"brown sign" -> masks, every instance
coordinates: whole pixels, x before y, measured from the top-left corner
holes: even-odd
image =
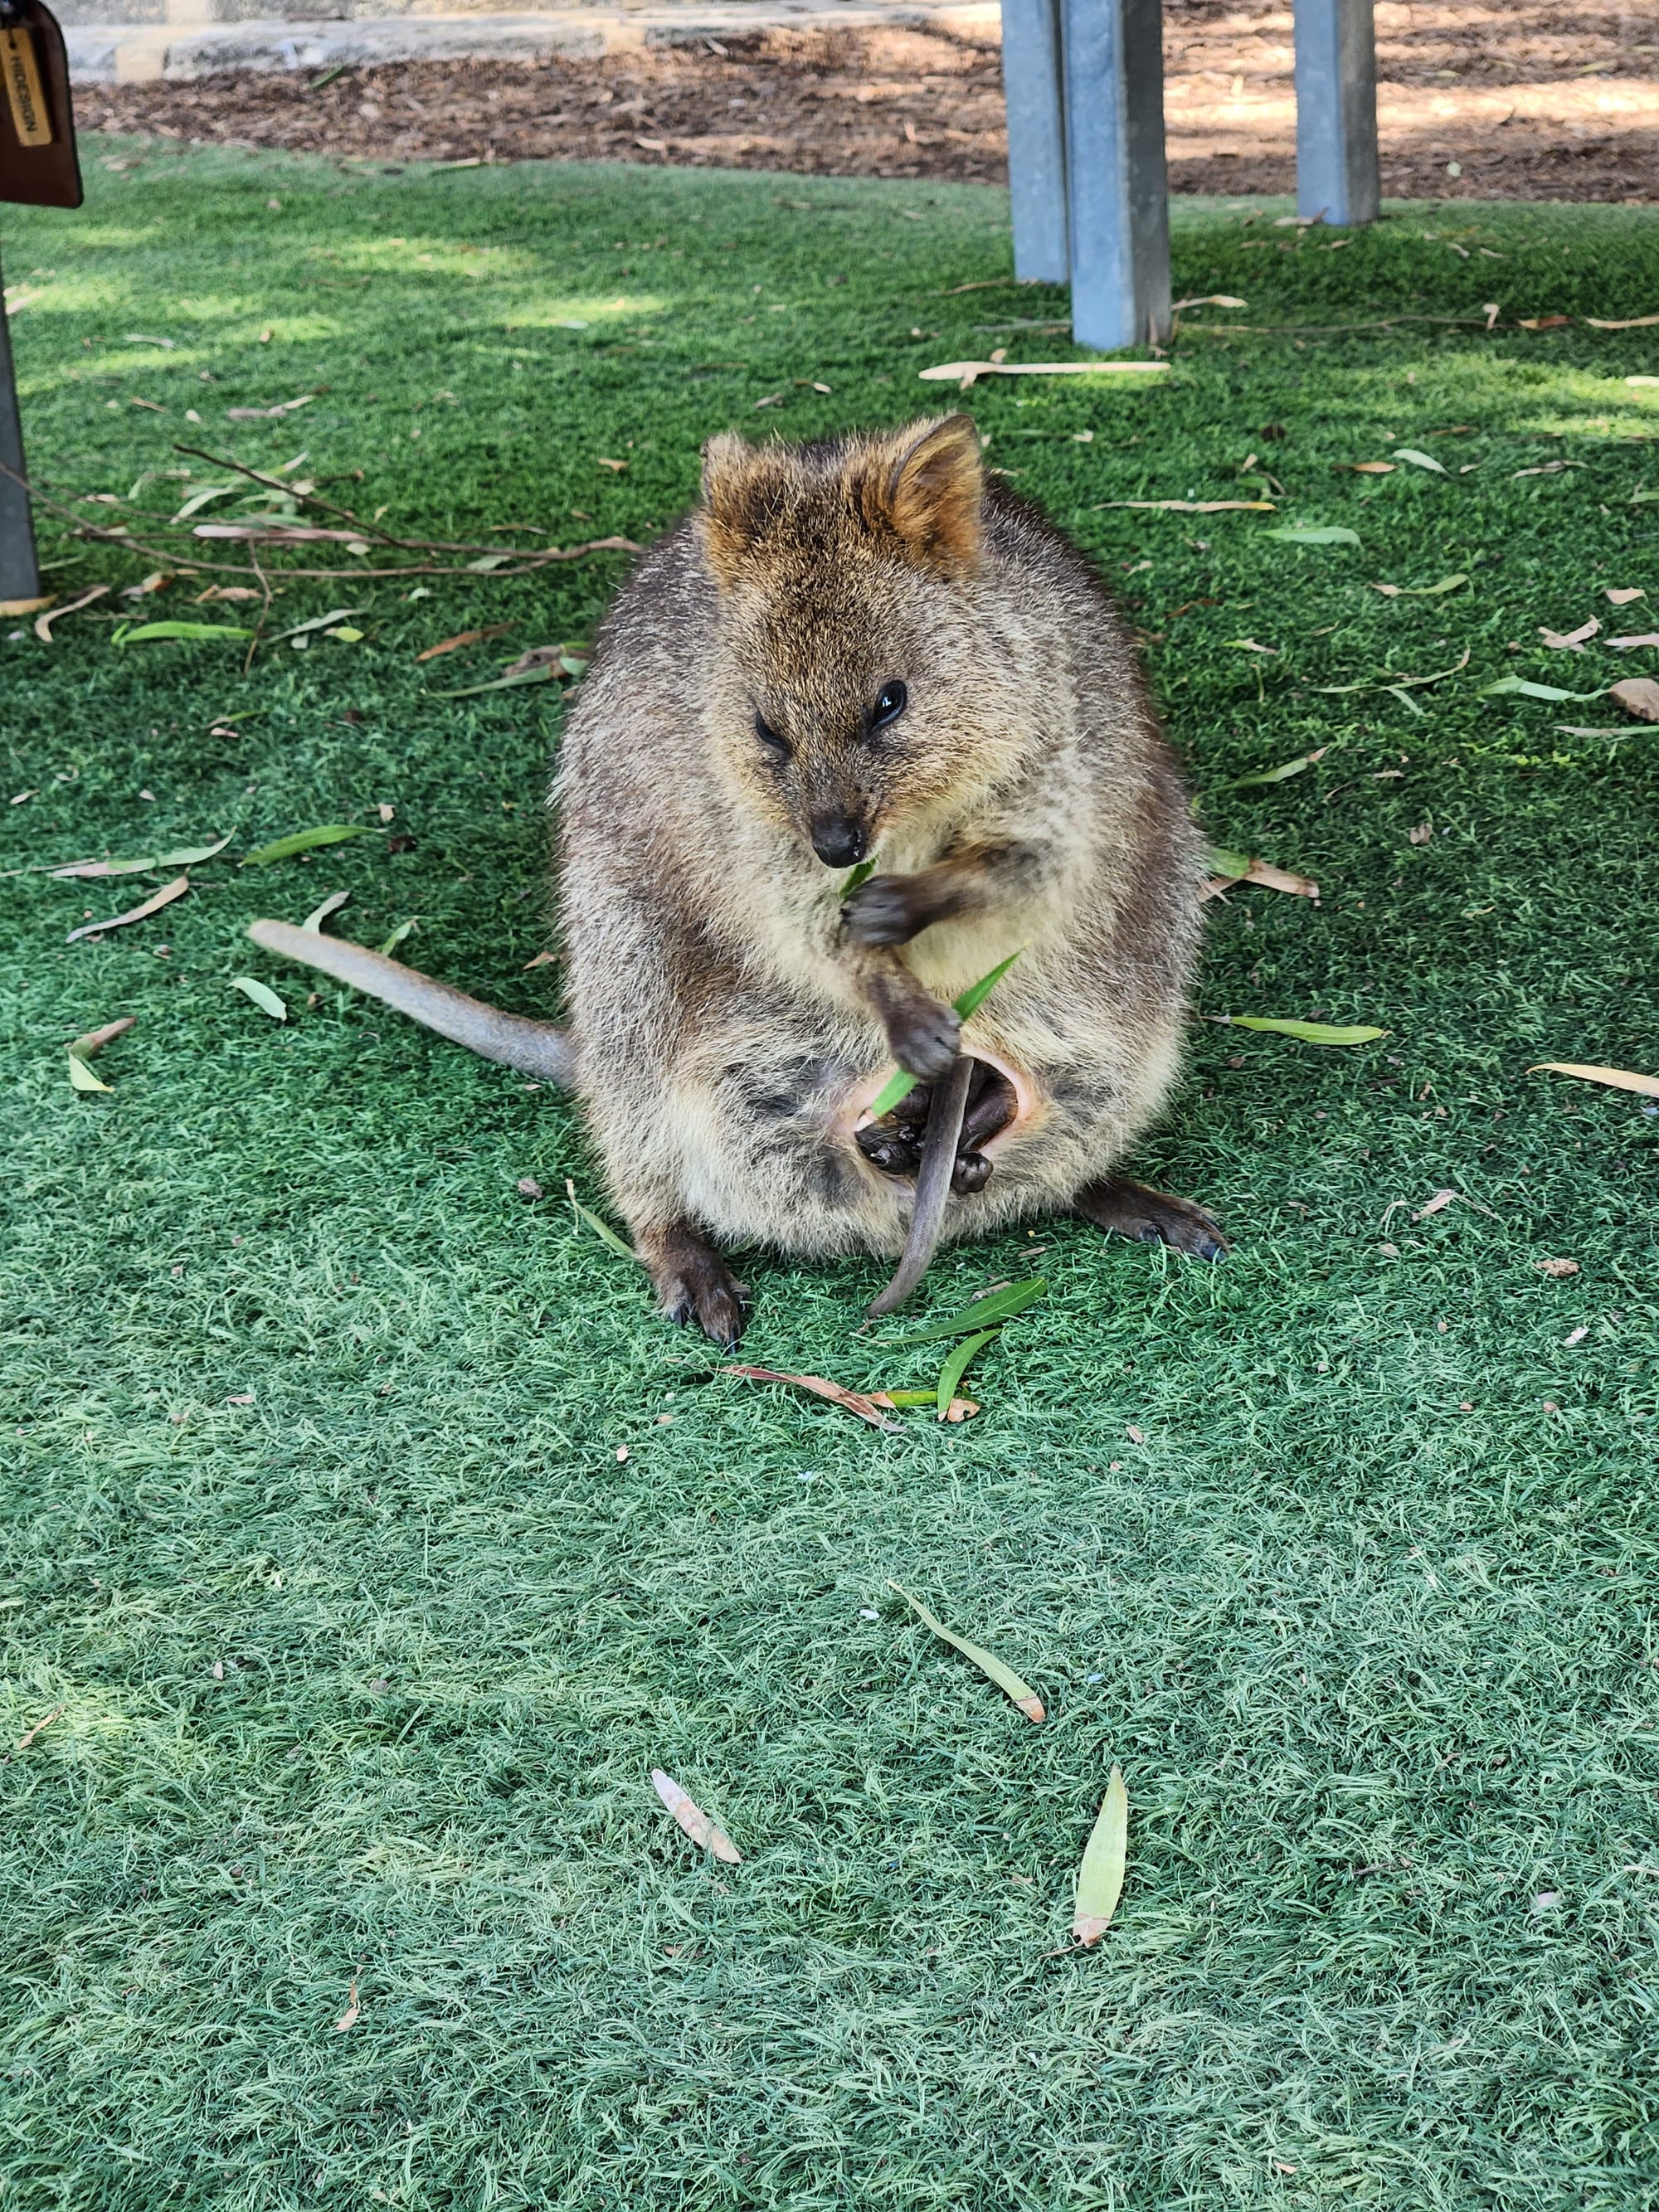
[[[83,198],[76,147],[66,53],[60,27],[41,0],[0,0],[0,76],[4,90],[0,100],[0,202],[77,208]]]

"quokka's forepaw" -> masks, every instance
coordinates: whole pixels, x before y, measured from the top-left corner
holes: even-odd
[[[920,993],[888,1018],[887,1032],[890,1047],[900,1068],[926,1082],[936,1080],[948,1071],[957,1055],[961,1023],[954,1010]]]
[[[843,907],[845,931],[849,942],[872,946],[894,946],[908,943],[926,923],[915,911],[910,885],[914,879],[900,876],[878,876],[870,879],[848,897]]]

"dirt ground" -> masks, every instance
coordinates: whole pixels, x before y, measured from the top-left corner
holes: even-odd
[[[191,82],[85,88],[76,97],[82,127],[386,160],[601,159],[895,178],[1002,180],[1006,169],[999,46],[919,31],[760,32],[580,61],[403,64],[337,74],[240,75]],[[1431,6],[1379,0],[1377,20],[1383,189],[1389,197],[1659,201],[1659,13],[1603,0],[1440,0]],[[1290,9],[1243,0],[1166,0],[1166,102],[1171,189],[1192,193],[1287,191],[1293,188],[1294,110]]]

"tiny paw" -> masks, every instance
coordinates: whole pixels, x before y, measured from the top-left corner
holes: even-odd
[[[944,1076],[957,1056],[961,1022],[953,1009],[927,998],[918,998],[893,1016],[888,1024],[888,1042],[901,1069],[922,1079],[932,1081]]]
[[[914,912],[908,879],[898,876],[878,876],[866,882],[845,901],[844,910],[846,934],[850,942],[873,946],[894,946],[908,942],[925,924]]]
[[[737,1350],[746,1322],[750,1291],[716,1260],[714,1267],[689,1270],[663,1288],[663,1308],[668,1317],[681,1327],[696,1323],[703,1334],[728,1352]]]

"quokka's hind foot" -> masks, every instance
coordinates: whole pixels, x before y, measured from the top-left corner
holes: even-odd
[[[640,1232],[636,1246],[650,1273],[664,1313],[678,1325],[690,1325],[694,1320],[706,1335],[728,1351],[737,1348],[745,1324],[749,1293],[706,1240],[687,1223]]]
[[[1211,1262],[1231,1249],[1218,1225],[1203,1209],[1182,1199],[1154,1191],[1126,1178],[1111,1177],[1085,1186],[1074,1200],[1074,1211],[1103,1231],[1146,1243],[1158,1242]]]

